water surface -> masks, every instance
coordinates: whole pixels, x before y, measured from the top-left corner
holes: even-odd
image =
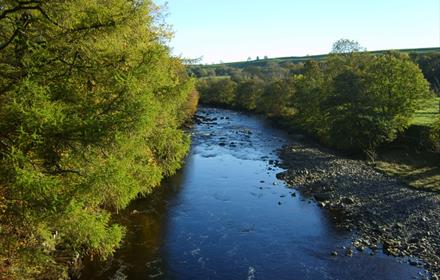
[[[162,187],[149,197],[135,201],[117,220],[129,229],[123,246],[112,259],[105,263],[92,262],[87,264],[81,279],[413,279],[421,270],[380,253],[356,252],[352,257],[344,256],[343,246],[349,247],[353,234],[342,229],[336,221],[337,217],[319,207],[309,199],[286,187],[283,182],[276,179],[275,174],[282,171],[273,165],[278,159],[275,150],[296,140],[275,128],[262,118],[221,109],[201,108],[198,113],[209,120],[194,127],[192,148],[184,167],[177,175],[165,181]],[[330,254],[335,250],[339,252],[338,257]]]

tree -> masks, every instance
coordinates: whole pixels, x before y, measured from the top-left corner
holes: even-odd
[[[269,83],[265,86],[264,91],[262,95],[257,104],[258,110],[270,116],[289,116],[293,114],[293,110],[292,101],[296,90],[293,79],[283,79]]]
[[[418,64],[422,71],[425,77],[431,85],[431,89],[440,95],[440,53],[431,53],[429,54],[412,54],[413,60]]]
[[[256,109],[258,100],[260,99],[264,88],[264,84],[261,80],[257,79],[249,79],[239,84],[236,91],[236,96],[235,103],[237,107],[247,110],[251,111]]]
[[[86,255],[104,259],[114,252],[124,235],[124,228],[111,221],[111,214],[127,206],[130,201],[140,195],[149,193],[166,176],[176,171],[189,146],[188,136],[179,128],[186,117],[182,112],[187,109],[189,96],[193,89],[193,84],[180,60],[171,57],[166,42],[170,36],[159,20],[158,8],[149,1],[99,0],[55,1],[3,1],[0,5],[0,209],[0,278],[13,279],[53,279],[68,278],[68,266]]]
[[[340,39],[333,44],[332,47],[331,53],[335,53],[339,54],[348,53],[359,52],[367,50],[356,41],[347,39]]]
[[[368,152],[366,153],[372,157],[378,145],[392,141],[409,125],[409,121],[414,113],[419,99],[426,98],[429,94],[429,87],[420,70],[406,55],[395,53],[388,53],[383,55],[376,56],[368,54],[354,54],[338,61],[332,60],[339,65],[330,65],[329,69],[338,69],[331,82],[330,93],[323,102],[321,106],[328,116],[329,130],[329,143],[342,149]]]
[[[244,74],[249,74],[246,76],[250,76],[250,78],[262,78],[263,76],[262,70],[261,67],[253,65],[248,65],[250,66],[246,66],[243,70]]]
[[[326,123],[326,117],[321,107],[322,102],[328,93],[327,89],[328,77],[322,69],[321,64],[315,61],[309,60],[304,64],[304,73],[294,76],[297,91],[293,99],[293,104],[297,112],[295,116],[295,122],[305,130],[319,137],[323,137],[328,134],[328,126]]]
[[[201,102],[205,104],[219,105],[224,106],[232,106],[235,101],[235,92],[237,84],[229,78],[212,78],[203,80],[198,83],[198,91],[200,92]]]

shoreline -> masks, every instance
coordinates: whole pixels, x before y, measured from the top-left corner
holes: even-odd
[[[440,279],[440,194],[411,188],[400,179],[385,174],[377,170],[363,160],[349,158],[329,149],[316,144],[307,137],[307,143],[305,143],[301,134],[293,134],[300,138],[294,144],[283,147],[279,152],[281,160],[280,167],[287,170],[276,175],[278,178],[307,195],[312,196],[319,206],[330,211],[336,211],[341,214],[345,228],[356,233],[358,237],[353,243],[353,247],[337,253],[350,257],[354,249],[361,251],[370,249],[372,254],[378,250],[383,250],[386,254],[398,257],[405,257],[407,262],[414,266],[423,267],[432,273],[432,279]]]

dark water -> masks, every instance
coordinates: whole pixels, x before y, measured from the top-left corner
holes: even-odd
[[[276,179],[275,174],[281,171],[272,165],[272,160],[278,160],[275,150],[294,140],[278,130],[271,127],[269,123],[260,118],[225,110],[202,108],[198,114],[218,120],[196,126],[193,131],[193,146],[184,168],[175,176],[166,181],[151,197],[136,201],[117,220],[129,229],[124,245],[111,260],[105,263],[91,262],[86,265],[82,279],[412,279],[421,271],[414,267],[399,263],[397,259],[378,253],[373,256],[368,252],[355,252],[353,257],[344,256],[341,247],[350,245],[352,234],[339,228],[336,217],[317,206]],[[332,250],[339,250],[339,256],[331,256]]]

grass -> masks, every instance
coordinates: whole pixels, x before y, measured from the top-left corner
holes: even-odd
[[[397,149],[395,150],[391,150],[381,151],[378,159],[374,164],[377,169],[390,175],[397,176],[404,180],[411,187],[417,189],[435,192],[440,192],[440,158],[438,154],[426,152],[418,152],[414,150],[404,149]]]
[[[405,181],[411,187],[417,189],[436,192],[440,192],[440,158],[439,154],[434,153],[427,151],[419,151],[411,145],[407,138],[402,145],[398,146],[388,145],[380,150],[378,158],[374,166],[379,170],[387,174],[399,177]],[[439,104],[440,98],[437,97],[421,101],[419,109],[415,114],[410,123],[413,127],[420,127],[417,129],[413,130],[413,138],[419,139],[420,128],[427,127],[429,128],[440,116]]]
[[[232,67],[242,68],[246,67],[250,65],[260,66],[264,66],[270,62],[275,62],[279,63],[286,62],[298,63],[303,62],[310,60],[323,60],[327,58],[328,54],[320,54],[322,55],[301,56],[281,57],[256,60],[246,61],[239,61],[235,62],[223,63],[211,65],[206,65],[207,68],[212,67],[216,67],[224,65]],[[415,53],[422,54],[427,53],[440,52],[440,48],[420,48],[418,49],[398,49],[397,51],[405,53]],[[375,54],[382,54],[390,50],[380,50],[376,51],[369,51],[370,53]]]
[[[426,126],[431,126],[440,116],[440,97],[437,97],[433,98],[424,100],[419,104],[420,108],[421,109],[417,110],[413,118],[410,123],[411,125]]]

